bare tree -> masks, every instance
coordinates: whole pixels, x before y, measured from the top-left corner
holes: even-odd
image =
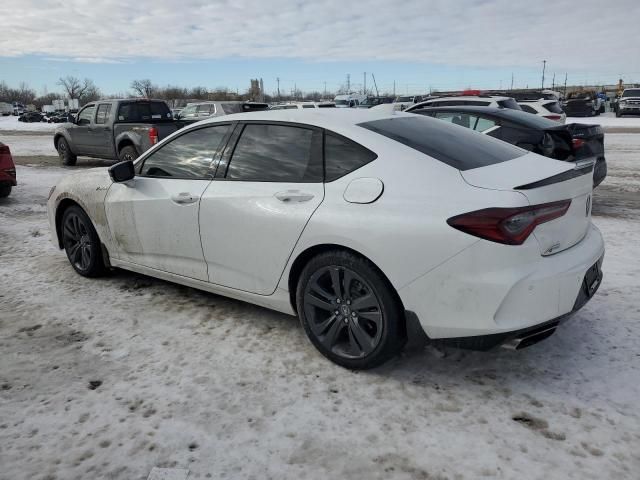
[[[101,93],[98,87],[94,83],[91,79],[85,79],[83,85],[83,90],[79,97],[79,102],[84,105],[89,102],[95,101],[101,98]]]
[[[64,77],[61,77],[57,83],[59,85],[63,87],[67,94],[68,98],[76,99],[80,97],[84,91],[83,85],[80,79],[76,77],[72,76],[68,76]]]
[[[142,80],[134,80],[131,84],[130,88],[132,88],[140,97],[150,98],[154,96],[158,88],[152,83],[150,79],[144,79]]]

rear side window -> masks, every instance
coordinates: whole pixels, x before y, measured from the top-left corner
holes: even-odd
[[[528,105],[521,105],[521,109],[525,112],[535,114],[537,113],[535,109]]]
[[[96,124],[104,124],[106,123],[110,113],[111,108],[111,104],[100,104],[98,107],[97,111],[96,120]]]
[[[564,112],[563,111],[559,103],[560,102],[551,102],[544,105],[544,108],[548,110],[549,112],[557,114],[561,114]]]
[[[324,152],[325,158],[325,182],[331,182],[363,166],[377,158],[376,154],[349,139],[328,133],[326,133],[325,138]]]
[[[503,108],[507,108],[517,110],[522,110],[521,106],[517,103],[515,99],[511,98],[507,98],[509,99],[500,100],[497,102],[499,106]]]
[[[319,148],[313,148],[321,133],[310,129],[282,125],[262,124],[247,124],[244,129],[233,152],[227,172],[226,178],[230,180],[291,183],[322,182],[322,162]]]
[[[362,123],[358,125],[416,150],[459,170],[467,170],[504,162],[525,155],[526,151],[502,141],[465,129],[456,128],[443,121],[423,116],[417,116],[390,118]]]
[[[169,108],[165,102],[133,102],[121,104],[118,111],[118,121],[125,122],[138,122],[153,121],[172,120],[173,117]]]
[[[211,114],[215,113],[215,106],[212,104],[202,104],[204,105],[199,105],[197,108],[198,115],[201,116],[207,116]]]
[[[140,174],[144,176],[181,178],[186,179],[193,179],[212,178],[210,167],[212,160],[230,127],[229,125],[219,125],[190,131],[174,139],[151,154],[144,161]]]
[[[315,106],[313,105],[303,105],[302,107],[303,109],[308,108],[315,108]]]

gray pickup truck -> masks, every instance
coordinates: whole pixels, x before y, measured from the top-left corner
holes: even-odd
[[[73,122],[63,124],[54,130],[54,145],[64,165],[75,165],[78,156],[108,159],[133,160],[153,145],[180,128],[182,124],[174,120],[171,111],[166,103],[161,100],[137,99],[122,99],[97,101],[85,105],[73,119]]]

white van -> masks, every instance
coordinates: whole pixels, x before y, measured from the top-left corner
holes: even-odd
[[[7,116],[12,115],[13,111],[13,105],[9,103],[4,102],[0,102],[0,114],[3,116]]]
[[[366,100],[366,95],[356,93],[347,94],[337,95],[334,99],[335,106],[338,108],[357,108],[359,104]]]

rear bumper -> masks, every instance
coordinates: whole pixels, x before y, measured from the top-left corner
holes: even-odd
[[[539,246],[532,235],[522,246],[515,248],[486,241],[480,241],[398,291],[405,309],[414,312],[429,339],[447,339],[460,346],[462,337],[489,337],[494,345],[515,338],[518,334],[548,323],[559,322],[586,303],[578,300],[587,270],[602,259],[604,252],[604,242],[598,229],[592,225],[586,235],[579,243],[564,251],[547,257],[540,256]],[[477,338],[465,340],[469,344],[488,342]]]

